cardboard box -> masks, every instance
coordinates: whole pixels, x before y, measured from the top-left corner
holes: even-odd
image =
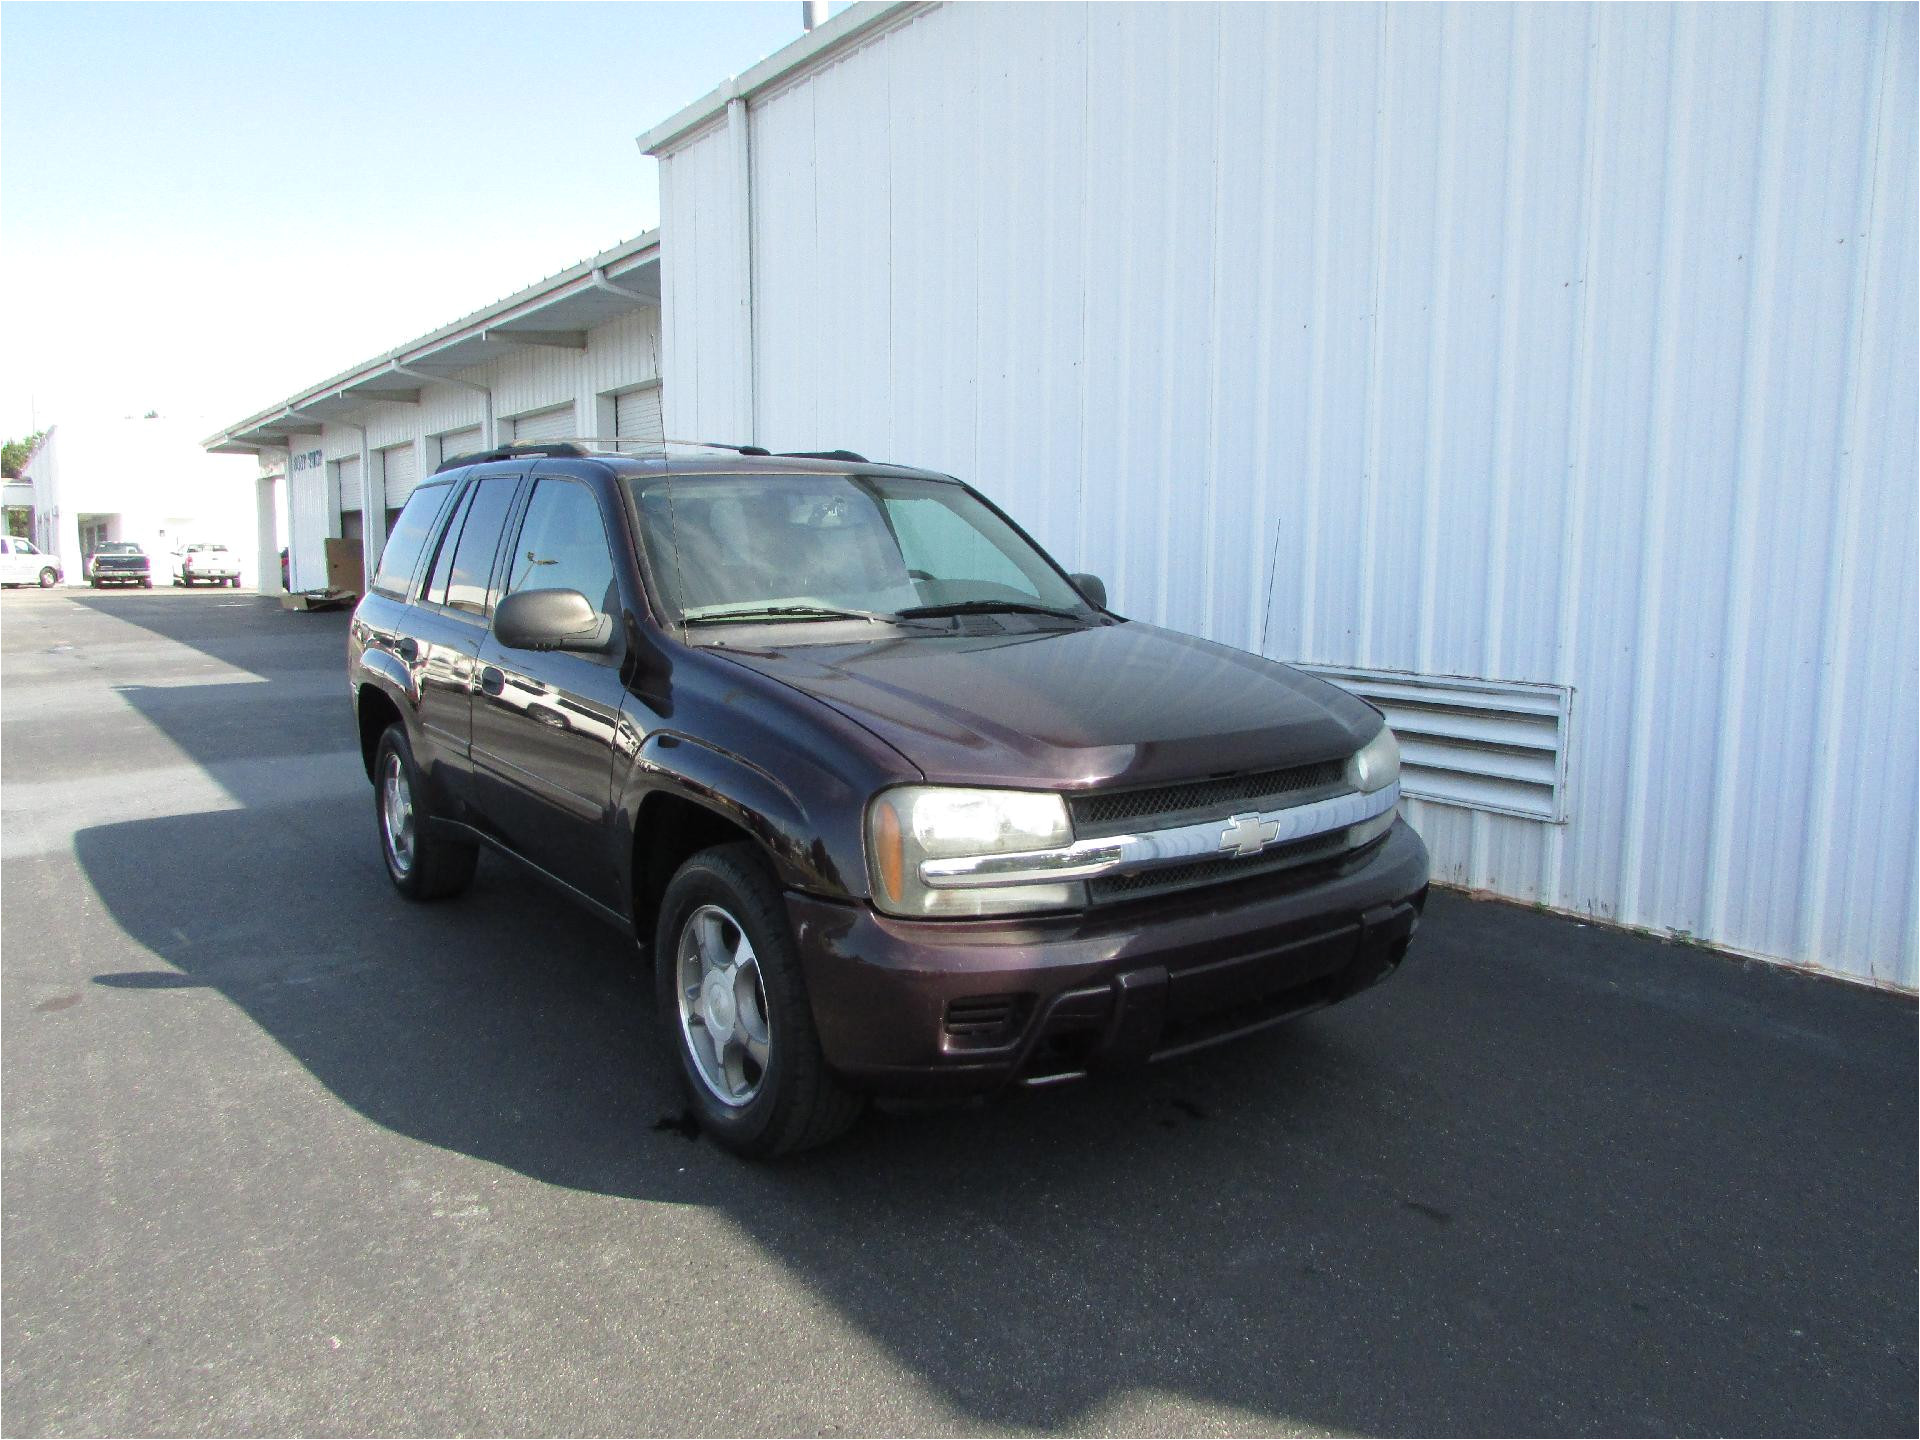
[[[362,545],[360,539],[328,538],[325,542],[327,589],[331,592],[345,591],[359,597],[365,590]]]

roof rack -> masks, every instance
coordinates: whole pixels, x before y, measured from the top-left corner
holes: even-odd
[[[853,451],[844,449],[835,450],[794,452],[779,452],[782,458],[807,458],[858,463],[868,463],[868,457]]]
[[[779,458],[803,458],[856,463],[869,463],[867,456],[845,449],[792,452],[772,452],[768,448],[756,445],[742,445],[723,442],[693,442],[707,448],[726,449],[745,456]]]
[[[490,450],[452,457],[442,461],[435,469],[436,474],[447,470],[485,462],[519,458],[580,458],[592,453],[577,444],[569,441],[501,445]]]
[[[746,456],[769,456],[772,452],[764,447],[753,445],[742,445],[725,442],[700,441],[694,442],[672,442],[667,443],[686,443],[702,448],[724,449]]]

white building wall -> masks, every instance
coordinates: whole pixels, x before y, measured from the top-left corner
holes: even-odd
[[[1011,508],[1068,566],[1103,573],[1119,610],[1285,659],[1573,687],[1564,825],[1412,802],[1442,880],[1911,988],[1916,982],[1916,10],[1904,5],[1407,7],[969,4],[923,10],[751,103],[755,441],[777,448],[845,447],[966,475]],[[668,435],[717,438],[737,403],[735,173],[724,121],[661,160]]]
[[[706,130],[660,166],[661,212],[677,216],[676,242],[661,247],[663,364],[675,373],[663,396],[666,437],[672,441],[744,443],[751,437],[740,434],[745,401],[740,392],[739,321],[741,296],[738,227],[727,130],[724,124]]]
[[[488,397],[472,385],[489,386],[503,444],[511,418],[572,402],[579,431],[594,429],[602,397],[622,388],[660,379],[660,312],[644,307],[587,332],[585,349],[527,347],[489,364],[459,373],[468,384],[422,381],[419,404],[376,403],[324,426],[323,434],[300,442],[333,461],[362,454],[361,425],[370,459],[385,447],[412,442],[418,447],[418,475],[424,480],[441,462],[439,437],[485,425]],[[295,473],[292,489],[292,582],[295,590],[322,588],[325,583],[324,539],[342,534],[336,500],[328,501],[323,468],[310,479],[304,470]],[[363,482],[371,484],[384,473],[377,460],[362,468]],[[369,539],[368,574],[378,557],[378,537]],[[371,528],[374,517],[368,513],[362,523]]]
[[[86,584],[80,529],[81,516],[109,516],[109,538],[140,543],[153,558],[155,577],[165,576],[171,548],[191,540],[219,541],[234,550],[248,584],[261,573],[254,524],[255,466],[245,457],[208,455],[198,443],[195,426],[165,417],[75,418],[53,425],[22,473],[34,485],[35,545],[58,556],[68,584]]]

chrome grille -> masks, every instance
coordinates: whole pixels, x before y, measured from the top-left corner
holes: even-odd
[[[1223,815],[1245,809],[1273,809],[1310,798],[1311,792],[1338,789],[1344,777],[1345,760],[1331,760],[1313,764],[1168,785],[1070,796],[1068,803],[1076,834],[1083,837],[1112,833],[1146,818],[1156,830],[1204,816],[1205,812],[1216,810]]]
[[[1137,898],[1208,885],[1228,883],[1301,866],[1342,854],[1347,840],[1344,830],[1274,847],[1248,858],[1226,857],[1133,874],[1107,876],[1089,882],[1089,898],[1094,904]]]

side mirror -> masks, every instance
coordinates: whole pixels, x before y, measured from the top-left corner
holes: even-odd
[[[1069,578],[1088,602],[1097,609],[1103,610],[1107,609],[1107,595],[1104,583],[1098,576],[1088,573],[1070,573]]]
[[[581,592],[569,589],[518,591],[503,598],[494,610],[493,631],[501,644],[510,648],[537,651],[569,651],[602,652],[609,648],[613,630],[611,618],[598,612]]]

